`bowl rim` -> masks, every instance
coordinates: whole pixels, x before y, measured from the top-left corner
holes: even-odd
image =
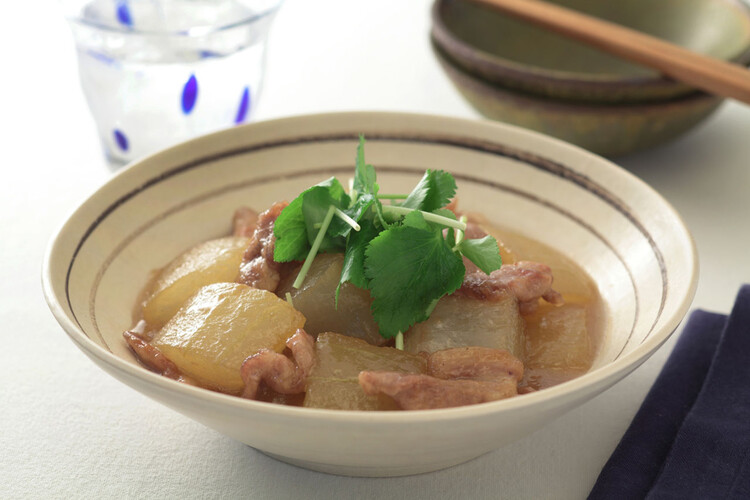
[[[441,10],[446,3],[454,0],[434,0],[431,10],[431,25],[430,35],[436,45],[458,66],[480,78],[495,84],[509,85],[508,81],[526,84],[532,91],[555,96],[543,88],[545,83],[568,89],[572,99],[602,101],[606,98],[592,98],[585,96],[592,91],[605,92],[615,92],[625,89],[632,91],[641,88],[661,92],[668,92],[669,97],[677,97],[697,91],[694,88],[656,73],[650,76],[626,76],[611,74],[597,74],[549,69],[508,59],[477,48],[454,34],[443,20]],[[741,14],[740,18],[745,24],[750,34],[750,6],[739,0],[711,0],[735,9]],[[744,49],[728,61],[745,66],[750,62],[750,35],[747,43]],[[473,61],[488,69],[478,73],[467,67],[465,61]],[[659,100],[658,97],[637,97],[620,99],[624,101]]]
[[[86,18],[79,9],[72,6],[63,5],[63,13],[66,20],[72,25],[78,25],[106,33],[128,36],[171,37],[183,39],[199,39],[229,31],[235,28],[257,23],[273,17],[279,10],[284,0],[275,0],[272,4],[263,9],[232,21],[214,25],[204,24],[185,29],[171,29],[167,30],[145,29],[130,25],[112,25]]]
[[[444,68],[445,73],[454,72],[461,78],[469,82],[473,86],[496,97],[503,96],[511,96],[524,102],[536,102],[542,104],[547,108],[565,110],[575,110],[580,113],[586,113],[597,114],[603,111],[619,111],[636,114],[653,109],[664,109],[689,103],[706,102],[720,102],[726,98],[701,91],[693,91],[679,95],[667,100],[654,100],[611,102],[594,100],[590,101],[557,98],[552,96],[531,93],[517,88],[503,86],[487,80],[476,74],[469,71],[463,66],[454,61],[444,49],[436,44],[432,43],[435,56],[441,66],[448,66],[449,70]],[[750,57],[750,46],[748,53]]]
[[[698,275],[697,249],[693,238],[681,217],[668,201],[641,179],[606,159],[573,145],[537,132],[484,119],[470,119],[434,114],[375,111],[321,113],[291,116],[246,124],[197,137],[181,143],[133,162],[113,175],[70,212],[51,237],[45,250],[41,275],[43,294],[52,314],[72,341],[88,356],[102,366],[106,365],[130,379],[138,379],[154,388],[175,393],[196,403],[200,402],[220,405],[238,412],[251,412],[276,418],[303,418],[310,421],[361,424],[421,423],[473,419],[502,412],[510,412],[591,390],[597,387],[606,388],[617,377],[630,372],[647,359],[677,328],[689,310],[697,287]],[[95,203],[97,195],[133,172],[152,170],[150,165],[176,150],[189,148],[202,141],[211,141],[233,130],[280,126],[300,120],[363,119],[375,115],[400,121],[407,119],[442,121],[456,125],[479,126],[497,131],[530,137],[533,142],[543,141],[553,144],[555,148],[567,149],[587,160],[599,163],[613,175],[633,183],[658,201],[675,222],[675,228],[691,243],[684,253],[692,264],[688,286],[671,315],[642,342],[631,351],[604,365],[567,382],[533,393],[497,401],[454,408],[389,412],[308,408],[288,406],[245,399],[184,384],[155,373],[139,365],[126,361],[93,341],[67,314],[56,293],[56,287],[52,274],[55,267],[55,255],[73,221]],[[151,178],[158,177],[161,173],[154,169]]]

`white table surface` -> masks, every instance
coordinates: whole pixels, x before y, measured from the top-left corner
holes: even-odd
[[[610,390],[530,436],[463,465],[435,473],[392,479],[367,479],[330,476],[285,465],[159,405],[112,378],[93,365],[64,334],[46,307],[40,287],[40,268],[47,241],[72,210],[111,175],[100,152],[96,132],[80,90],[71,36],[55,2],[9,2],[0,18],[2,65],[0,72],[1,175],[0,312],[0,498],[235,498],[557,498],[584,498],[674,345],[677,333],[648,362]],[[389,110],[423,112],[473,118],[478,116],[457,94],[434,60],[428,45],[429,1],[287,0],[271,33],[267,82],[254,119],[337,110]],[[700,127],[670,145],[617,161],[663,194],[683,216],[695,238],[701,258],[701,276],[693,307],[728,313],[739,286],[750,279],[750,108],[731,101]]]

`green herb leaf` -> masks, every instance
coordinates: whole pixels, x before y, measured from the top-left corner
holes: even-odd
[[[452,249],[456,244],[456,232],[457,231],[452,228],[448,228],[446,229],[445,238],[446,242]]]
[[[287,262],[305,259],[316,236],[321,222],[331,205],[341,208],[348,208],[350,201],[349,197],[337,179],[333,177],[307,189],[291,202],[279,215],[274,224],[274,233],[276,240],[274,255],[274,260],[278,262]],[[335,226],[328,231],[328,235],[321,244],[321,251],[343,250],[345,243],[344,238],[337,238],[339,227]]]
[[[415,210],[407,214],[404,218],[402,222],[403,226],[412,227],[428,231],[441,228],[431,228],[429,223],[425,219],[423,214],[419,211]]]
[[[459,251],[466,257],[480,268],[484,272],[488,274],[501,267],[502,262],[497,241],[491,236],[488,235],[480,239],[465,239],[460,242],[459,247]]]
[[[364,148],[365,140],[363,135],[360,134],[355,166],[355,174],[353,182],[353,196],[356,202],[362,195],[369,195],[372,199],[372,205],[376,217],[382,227],[387,228],[388,224],[383,214],[382,205],[377,196],[379,190],[379,186],[376,181],[376,175],[374,167],[365,163],[364,154]]]
[[[326,188],[319,186],[315,186],[306,192],[303,197],[302,212],[304,217],[308,241],[311,245],[316,238],[320,230],[320,223],[325,217],[331,205],[338,206]],[[343,250],[345,246],[345,240],[340,237],[331,237],[328,234],[322,239],[319,251],[324,252],[338,250]]]
[[[406,199],[400,206],[408,208],[412,208],[429,212],[444,207],[455,196],[456,188],[455,180],[451,174],[447,172],[439,170],[435,171],[431,170],[427,170],[422,178]]]
[[[347,215],[360,224],[364,220],[366,216],[373,217],[368,213],[368,209],[374,204],[375,200],[373,196],[369,194],[361,194],[356,200],[353,205],[344,211]],[[343,236],[345,237],[351,232],[352,228],[347,224],[342,221],[342,222],[329,230],[329,234],[336,236]]]
[[[454,213],[443,208],[455,194],[456,187],[454,178],[447,172],[428,170],[414,189],[401,205],[383,205],[378,197],[379,188],[374,167],[364,162],[364,137],[360,135],[351,198],[334,177],[306,190],[284,209],[275,222],[274,233],[276,237],[275,260],[281,262],[305,259],[305,263],[294,286],[299,286],[317,251],[344,251],[344,262],[336,293],[337,302],[341,284],[348,282],[369,291],[373,301],[371,310],[383,336],[389,338],[407,330],[412,325],[429,317],[439,298],[456,290],[461,285],[465,272],[462,256],[466,257],[488,273],[501,265],[497,243],[490,236],[477,240],[462,240],[465,220],[458,221]]]
[[[355,164],[355,173],[353,183],[353,189],[358,193],[366,193],[373,194],[377,193],[376,175],[374,167],[365,163],[364,154],[364,148],[365,140],[363,135],[360,135]]]
[[[310,243],[308,240],[305,221],[302,211],[302,194],[284,208],[277,218],[274,224],[275,245],[274,254],[274,260],[277,262],[285,262],[304,260],[310,248]]]
[[[445,242],[441,231],[427,230],[412,226],[394,226],[379,235],[371,241],[365,253],[365,274],[369,282],[369,289],[373,298],[372,311],[382,336],[389,339],[406,330],[415,323],[427,319],[427,309],[434,300],[453,292],[461,285],[465,271],[462,260]],[[410,220],[418,225],[417,216]]]
[[[356,286],[363,289],[368,289],[368,281],[365,275],[364,265],[365,257],[365,251],[370,241],[378,235],[379,231],[371,220],[364,220],[360,222],[361,229],[357,232],[351,232],[348,238],[340,281],[336,294],[336,299],[338,299],[338,293],[341,285],[346,282],[350,282]]]

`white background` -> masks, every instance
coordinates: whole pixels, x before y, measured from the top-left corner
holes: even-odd
[[[0,170],[0,497],[7,498],[234,498],[583,498],[623,433],[668,354],[677,334],[641,368],[610,390],[529,437],[466,464],[436,473],[396,479],[367,479],[330,476],[284,465],[143,397],[98,369],[70,342],[46,308],[40,287],[40,269],[46,243],[71,210],[111,175],[99,149],[95,128],[80,90],[71,36],[55,2],[4,2],[0,23]],[[254,119],[337,110],[390,110],[424,112],[474,118],[478,116],[458,95],[433,59],[428,43],[429,1],[287,0],[271,33],[267,80]],[[695,236],[701,260],[701,279],[693,306],[728,313],[740,284],[750,280],[750,108],[731,101],[699,128],[669,145],[617,161],[662,193],[680,212]]]

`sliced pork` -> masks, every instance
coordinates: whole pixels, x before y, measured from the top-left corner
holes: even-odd
[[[555,305],[561,305],[563,301],[562,296],[552,288],[553,277],[551,269],[547,265],[529,261],[521,261],[515,264],[507,264],[488,275],[480,271],[465,275],[463,284],[456,293],[482,300],[499,300],[508,289],[518,300],[521,313],[528,314],[535,311],[539,297]]]
[[[170,360],[156,347],[152,345],[139,333],[132,331],[125,331],[123,334],[124,339],[141,363],[151,370],[169,378],[192,385],[197,385],[192,379],[182,374],[175,364]]]
[[[474,380],[447,380],[425,375],[420,375],[391,372],[364,371],[359,374],[359,383],[366,395],[384,394],[391,397],[402,410],[417,410],[455,407],[493,401],[507,398],[517,394],[517,383],[512,379],[508,377],[497,380],[478,381]]]
[[[522,362],[507,350],[475,346],[447,349],[432,353],[428,358],[428,371],[430,375],[443,379],[459,379],[492,380],[500,378],[510,377],[518,381],[522,380],[524,367]]]
[[[251,241],[244,255],[240,268],[239,282],[255,288],[262,289],[274,292],[278,286],[284,265],[274,261],[273,256],[275,248],[275,239],[273,231],[276,218],[288,204],[287,202],[277,202],[258,216],[255,228],[251,237]]]
[[[245,385],[242,397],[256,400],[261,383],[280,394],[295,394],[304,392],[307,379],[315,363],[314,339],[302,329],[298,329],[295,334],[286,341],[286,345],[291,352],[293,360],[282,354],[266,349],[262,350],[246,359],[241,366],[241,376]]]
[[[372,371],[364,371],[359,374],[359,383],[365,393],[369,395],[384,394],[391,397],[401,409],[408,410],[447,408],[493,401],[507,398],[518,394],[518,383],[524,374],[522,362],[505,350],[480,347],[468,347],[442,350],[427,356],[428,362],[428,374],[408,374],[396,372]]]

